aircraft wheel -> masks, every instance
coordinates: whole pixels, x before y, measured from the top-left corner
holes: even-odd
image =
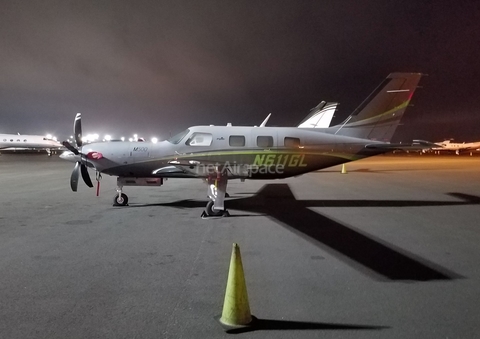
[[[120,197],[118,194],[114,196],[113,202],[113,206],[127,206],[128,204],[128,197],[126,194],[122,193],[121,193]]]
[[[215,210],[213,209],[214,203],[213,201],[209,201],[207,204],[205,211],[208,216],[219,216],[223,215],[224,211],[225,210]]]

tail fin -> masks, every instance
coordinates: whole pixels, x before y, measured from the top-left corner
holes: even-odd
[[[419,73],[391,73],[362,103],[344,122],[329,129],[332,133],[342,135],[365,139],[384,141],[390,141],[416,89],[422,75]]]
[[[298,125],[298,128],[328,128],[330,125],[332,119],[337,107],[338,103],[332,102],[326,103],[324,100],[315,107],[310,110],[310,114]]]

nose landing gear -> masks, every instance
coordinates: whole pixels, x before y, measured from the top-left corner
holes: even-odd
[[[122,193],[119,194],[114,196],[113,202],[113,206],[128,206],[128,197],[126,194]]]

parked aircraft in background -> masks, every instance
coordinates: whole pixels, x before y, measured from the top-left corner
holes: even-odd
[[[324,100],[315,107],[310,110],[310,114],[297,126],[300,128],[326,128],[330,127],[330,124],[339,103],[332,102],[326,103]]]
[[[425,148],[425,142],[415,142],[411,144],[392,144],[390,141],[417,87],[421,73],[391,73],[345,121],[338,125],[327,128],[270,127],[210,126],[197,126],[191,127],[165,141],[155,143],[142,142],[93,143],[82,145],[81,114],[77,114],[74,124],[75,147],[65,140],[62,144],[70,150],[60,157],[76,163],[70,179],[71,189],[76,192],[80,173],[86,185],[93,187],[87,168],[95,169],[98,178],[100,173],[117,176],[117,193],[114,197],[114,206],[124,206],[128,204],[128,197],[122,190],[124,186],[161,186],[164,178],[201,178],[208,184],[207,193],[209,200],[204,213],[210,216],[227,215],[224,202],[228,179],[276,179],[294,176],[399,149],[409,149],[416,150]]]
[[[445,141],[434,143],[439,147],[434,147],[430,149],[433,151],[440,152],[445,151],[450,152],[454,152],[458,155],[462,152],[470,152],[475,150],[480,149],[480,142],[462,143],[454,143],[450,141],[452,140],[443,140]]]
[[[0,149],[31,150],[46,150],[48,155],[51,155],[51,150],[63,148],[62,144],[55,140],[46,136],[36,135],[5,134],[0,134]]]

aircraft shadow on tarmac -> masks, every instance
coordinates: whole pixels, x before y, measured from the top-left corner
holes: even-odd
[[[291,321],[267,319],[260,319],[254,318],[252,326],[241,328],[227,330],[227,333],[236,334],[261,330],[375,330],[388,329],[389,327],[365,325],[343,324],[309,322]]]
[[[461,201],[395,200],[297,200],[287,184],[267,184],[255,195],[243,198],[229,200],[227,208],[237,210],[241,210],[264,215],[278,222],[279,224],[325,250],[356,269],[379,280],[414,281],[449,280],[463,278],[459,275],[402,249],[396,247],[372,236],[363,234],[347,226],[309,209],[311,207],[410,207],[433,206],[448,206],[480,204],[480,197],[459,193],[447,193]],[[181,200],[175,202],[153,205],[160,206],[169,206],[181,208],[200,208],[205,206],[205,201],[189,200]]]
[[[405,168],[401,169],[397,168],[387,169],[373,169],[367,168],[349,169],[348,172],[362,173],[371,174],[389,174],[389,172],[399,172],[422,171],[434,171],[436,170],[441,171],[445,169],[439,167],[437,168],[429,167],[421,168],[417,167],[413,168],[414,167],[410,168]],[[311,172],[312,174],[333,173],[338,173],[341,171],[337,170],[317,170],[319,171]]]

